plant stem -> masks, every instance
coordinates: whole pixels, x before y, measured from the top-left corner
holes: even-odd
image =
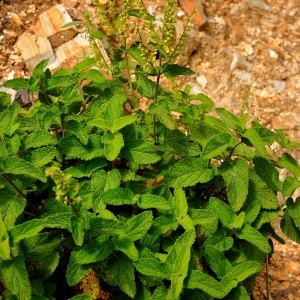
[[[17,191],[19,195],[20,195],[27,200],[28,200],[26,196],[22,191],[22,190],[19,189],[19,187],[17,187],[9,177],[7,174],[2,174],[2,176],[5,180],[6,181]]]

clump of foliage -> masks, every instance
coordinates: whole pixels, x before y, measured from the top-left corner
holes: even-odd
[[[279,239],[270,223],[278,216],[282,217],[281,228],[287,236],[300,243],[300,199],[293,199],[292,195],[300,185],[300,167],[292,156],[286,153],[280,156],[270,147],[276,142],[288,151],[300,145],[289,140],[282,131],[268,129],[256,122],[249,123],[247,114],[238,117],[222,107],[214,110],[212,101],[204,94],[190,95],[188,87],[183,90],[169,89],[161,85],[161,78],[173,79],[180,75],[191,75],[192,71],[175,63],[184,39],[185,31],[176,46],[173,36],[177,1],[166,0],[165,18],[157,28],[153,16],[146,11],[142,1],[123,1],[118,2],[122,9],[113,9],[108,2],[101,8],[102,32],[86,15],[85,24],[96,58],[87,58],[70,69],[61,69],[52,74],[46,69],[47,60],[38,64],[29,79],[14,79],[6,82],[4,86],[24,89],[36,96],[32,106],[26,109],[16,102],[10,103],[5,93],[1,94],[0,135],[0,286],[3,299],[139,299],[165,300],[188,299],[250,299],[253,280],[272,251],[271,237]],[[139,105],[144,98],[150,101],[148,112],[141,110]],[[282,167],[289,171],[289,176],[279,179],[279,171]],[[284,207],[278,201],[279,194],[287,200]],[[134,42],[130,41],[128,33],[134,34]],[[100,49],[99,38],[105,47]],[[116,49],[108,47],[115,42]]]

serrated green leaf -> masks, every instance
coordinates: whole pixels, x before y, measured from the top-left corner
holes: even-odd
[[[253,147],[255,147],[256,151],[260,156],[264,157],[268,157],[265,146],[266,143],[264,141],[259,135],[255,129],[251,128],[249,128],[243,133],[243,137],[244,137],[250,142]]]
[[[126,116],[120,117],[114,120],[113,120],[111,129],[110,129],[112,133],[119,131],[119,130],[128,125],[134,123],[137,118],[137,116],[135,115],[129,115],[131,116]]]
[[[208,168],[208,161],[204,159],[200,158],[192,158],[184,158],[179,161],[174,165],[169,168],[166,175],[166,180],[171,187],[183,187],[192,186],[199,182],[203,183],[207,182],[213,178],[215,173],[214,169]]]
[[[71,255],[72,257],[72,261],[76,262],[76,263],[81,265],[94,263],[102,261],[108,257],[113,251],[114,250],[114,246],[106,235],[101,235],[94,240],[88,243],[84,243],[84,244],[81,248],[73,250]]]
[[[17,116],[20,112],[21,108],[19,104],[15,102],[13,102],[5,111],[0,113],[0,137],[4,134],[10,136],[19,128],[20,124],[20,122]]]
[[[108,275],[107,276],[107,281],[108,281],[110,285],[117,286],[127,295],[132,298],[135,296],[136,292],[136,287],[133,262],[124,255],[122,254],[120,255],[109,262],[110,269],[108,270],[110,271]]]
[[[153,257],[149,258],[140,258],[136,263],[135,261],[134,265],[138,272],[142,274],[160,279],[165,279],[169,277],[170,275],[167,270],[164,264]]]
[[[150,164],[158,162],[161,158],[161,157],[158,153],[158,149],[153,144],[146,142],[142,142],[137,145],[131,148],[127,148],[125,145],[126,148],[124,152],[122,153],[124,157],[130,160],[132,160],[138,164]]]
[[[208,209],[212,211],[217,218],[220,219],[221,223],[226,227],[228,228],[232,228],[232,222],[235,220],[236,216],[236,215],[233,209],[228,205],[222,201],[214,197],[211,197],[209,201]]]
[[[87,162],[83,162],[83,163],[77,166],[72,166],[64,170],[64,174],[68,174],[72,175],[72,177],[76,178],[89,177],[93,174],[92,173],[98,169],[102,169],[103,167],[107,166],[107,162],[104,159],[100,158],[95,158]]]
[[[245,287],[243,286],[237,286],[236,288],[232,290],[228,297],[232,300],[251,300],[251,299]]]
[[[183,283],[187,275],[190,261],[191,248],[196,238],[196,234],[194,230],[189,230],[180,236],[175,242],[170,252],[167,257],[165,264],[169,272],[170,276],[171,283],[170,292],[168,295],[167,299],[178,299],[182,291],[183,287]]]
[[[143,209],[148,209],[153,208],[159,210],[157,211],[167,212],[171,210],[172,208],[171,203],[164,198],[164,197],[152,194],[143,194],[145,195],[141,195],[141,196],[137,203],[138,206]]]
[[[103,143],[102,143],[100,135],[94,135],[90,134],[89,141],[87,145],[83,145],[75,136],[71,136],[63,138],[61,140],[59,144],[59,148],[60,148],[62,153],[66,155],[66,159],[75,159],[77,158],[83,160],[90,160],[97,157],[103,157],[104,153]]]
[[[9,88],[13,88],[17,90],[20,89],[28,89],[29,87],[29,79],[25,78],[15,78],[8,80],[3,83],[3,86]]]
[[[93,300],[92,296],[88,294],[80,294],[82,295],[78,295],[71,298],[68,299],[70,300]]]
[[[236,231],[236,236],[240,239],[245,240],[259,249],[264,253],[270,253],[272,249],[266,237],[262,235],[259,231],[248,224],[245,224],[242,228]]]
[[[23,197],[19,197],[9,190],[3,189],[4,190],[0,190],[0,213],[2,216],[3,221],[7,230],[9,230],[13,228],[15,224],[17,218],[23,211],[26,205],[26,201]]]
[[[218,114],[222,119],[228,128],[236,130],[240,132],[242,131],[241,123],[239,119],[232,113],[226,109],[224,108],[216,108],[216,111]]]
[[[102,137],[102,141],[104,145],[104,154],[106,158],[110,161],[112,161],[116,159],[120,153],[120,152],[124,145],[124,142],[123,137],[121,133],[118,132],[113,134],[107,133]]]
[[[131,239],[123,238],[119,238],[117,239],[113,239],[112,242],[116,250],[123,252],[127,257],[133,261],[137,261],[138,259],[139,254],[137,249],[134,244],[134,243]]]
[[[70,229],[70,220],[74,213],[64,212],[55,214],[50,215],[42,219],[34,219],[25,222],[15,227],[10,230],[10,234],[12,238],[14,243],[17,243],[23,239],[31,237],[36,235],[45,228],[53,228]]]
[[[208,209],[190,209],[189,212],[189,214],[195,226],[196,225],[200,225],[213,224],[218,223],[218,219],[215,214],[215,213]]]
[[[274,219],[280,215],[280,208],[279,208],[275,210],[269,210],[261,209],[253,225],[255,228],[259,230],[264,224],[269,223],[271,224]]]
[[[126,238],[132,241],[135,241],[143,238],[143,237],[149,229],[151,227],[152,223],[153,216],[151,211],[145,211],[135,216],[134,216],[127,220],[126,225],[126,229],[122,235],[120,237]]]
[[[288,213],[292,218],[296,226],[300,229],[300,199],[299,197],[294,200],[292,198],[288,198],[286,202],[287,209]]]
[[[24,141],[25,149],[36,148],[43,146],[56,145],[57,141],[56,136],[47,131],[43,130],[37,130],[26,136],[26,137]]]
[[[283,183],[282,192],[283,196],[288,197],[289,197],[294,193],[297,188],[300,188],[300,181],[298,180],[294,177],[290,176],[286,176]]]
[[[24,239],[22,242],[22,248],[24,252],[26,258],[36,261],[42,261],[47,257],[52,254],[61,243],[61,241],[60,237],[55,235],[48,232],[44,232],[33,236],[29,238]]]
[[[77,284],[87,275],[90,268],[90,266],[89,265],[85,265],[79,264],[76,262],[71,254],[70,260],[68,264],[66,272],[66,276],[67,282],[69,286],[73,286]]]
[[[0,168],[2,174],[4,173],[18,175],[23,175],[36,179],[43,181],[41,182],[46,182],[46,178],[43,172],[40,168],[36,168],[29,162],[23,159],[19,158],[14,158],[10,157],[3,160],[2,165]]]
[[[255,157],[253,160],[255,165],[254,168],[256,172],[256,173],[273,191],[277,192],[282,190],[282,183],[279,179],[279,173],[275,166],[272,164],[267,160],[261,157]]]
[[[300,166],[296,160],[289,154],[288,153],[284,153],[280,159],[279,157],[278,164],[280,167],[288,169],[297,179],[299,182],[300,180]]]
[[[259,274],[257,273],[261,272],[262,267],[261,263],[254,261],[247,261],[243,262],[234,266],[233,267],[231,271],[226,274],[226,277],[231,279],[229,280],[235,280],[239,282],[241,282],[248,278],[254,274]]]
[[[39,167],[45,166],[45,165],[54,160],[55,157],[59,155],[59,154],[57,150],[54,146],[45,146],[47,147],[42,147],[31,151],[30,161],[34,166]]]
[[[163,67],[163,74],[168,78],[173,78],[179,75],[190,75],[194,74],[194,71],[192,69],[175,64],[165,64]]]
[[[66,124],[65,129],[65,133],[68,134],[72,134],[77,137],[80,142],[84,145],[87,145],[89,138],[87,129],[85,125],[77,121],[73,120],[69,120]]]
[[[187,280],[186,287],[186,288],[191,289],[199,289],[203,291],[214,298],[221,299],[225,297],[227,293],[222,284],[209,275],[202,272],[196,270],[192,270]]]
[[[9,236],[6,228],[2,218],[1,213],[0,214],[0,258],[3,260],[9,260],[10,258],[10,249]]]
[[[85,226],[83,218],[77,218],[76,216],[72,216],[71,219],[71,223],[70,230],[71,232],[76,245],[78,246],[82,246],[84,238]]]
[[[116,188],[114,189],[109,190],[103,195],[104,201],[104,203],[111,205],[132,205],[136,203],[138,199],[138,195],[135,195],[130,189],[126,188]]]
[[[225,257],[224,253],[210,246],[206,246],[204,249],[204,255],[206,262],[217,276],[220,279],[228,272],[232,269],[232,267],[230,263],[226,257]]]
[[[5,261],[2,264],[1,269],[1,273],[3,277],[6,286],[8,290],[12,292],[18,299],[27,300],[31,300],[31,288],[29,278],[25,264],[23,256],[16,256],[13,260]]]
[[[226,133],[222,133],[213,137],[208,141],[204,147],[202,152],[202,156],[204,159],[208,159],[215,158],[226,153],[226,151],[234,147],[237,143],[237,142],[233,137],[231,134]]]
[[[97,236],[101,234],[104,234],[110,236],[118,236],[124,233],[124,223],[122,223],[117,220],[112,219],[92,218],[90,221],[90,225],[91,235],[93,236]]]
[[[300,228],[297,226],[296,225],[293,218],[291,217],[290,212],[288,209],[284,209],[284,214],[280,224],[281,229],[284,234],[289,238],[294,241],[298,243],[300,243]]]
[[[251,174],[249,174],[250,181],[249,179],[249,190],[247,202],[251,201],[252,203],[256,203],[266,209],[276,209],[278,206],[278,200],[276,195],[258,175],[249,173]]]
[[[147,98],[152,99],[155,97],[157,90],[157,83],[149,79],[144,75],[140,73],[136,73],[137,81],[137,92],[142,96]]]
[[[50,276],[51,276],[58,266],[58,265],[60,261],[60,256],[58,252],[56,251],[38,262],[38,268],[40,272],[40,278],[41,280],[46,279]]]
[[[247,162],[240,158],[238,158],[229,162],[227,161],[223,163],[219,169],[222,176],[223,176],[224,180],[227,185],[227,194],[230,205],[236,212],[239,211],[244,204],[248,193],[249,175],[249,171]]]

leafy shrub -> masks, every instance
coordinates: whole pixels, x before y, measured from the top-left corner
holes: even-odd
[[[172,33],[175,17],[176,6],[173,0],[167,2],[165,12],[166,19],[157,33],[153,18],[142,8],[134,9],[125,0],[120,14],[103,8],[100,20],[105,21],[103,11],[120,25],[104,33],[97,29],[86,15],[85,23],[90,40],[95,50],[96,58],[87,58],[70,69],[61,69],[52,74],[46,69],[47,61],[42,61],[34,70],[31,77],[7,81],[4,86],[24,89],[36,96],[31,107],[25,109],[16,102],[8,103],[6,94],[1,94],[0,133],[0,266],[3,299],[106,299],[190,299],[250,299],[253,280],[260,271],[265,260],[273,251],[270,236],[279,239],[270,223],[283,212],[281,226],[284,234],[300,243],[300,199],[292,199],[293,192],[300,186],[300,167],[292,156],[287,153],[279,156],[270,147],[276,142],[288,150],[300,146],[288,139],[282,131],[268,129],[256,122],[249,123],[247,114],[238,117],[223,108],[213,109],[213,102],[204,94],[190,95],[188,87],[183,90],[169,89],[161,85],[161,78],[172,79],[179,75],[191,75],[192,71],[175,63],[186,32],[175,47]],[[124,22],[137,18],[136,35],[140,43],[128,43],[128,27],[124,27]],[[104,56],[96,41],[100,38],[105,46],[104,36],[117,44],[117,49],[107,48],[108,57]],[[280,181],[278,171],[283,167],[291,174]],[[146,99],[150,100],[147,113],[138,106]],[[286,199],[286,206],[279,205],[278,193]]]

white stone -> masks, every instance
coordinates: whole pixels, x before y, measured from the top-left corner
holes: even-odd
[[[195,95],[203,93],[203,92],[200,87],[196,84],[192,84],[192,86],[190,90],[190,94],[193,95]]]
[[[181,18],[185,16],[185,12],[183,10],[179,10],[177,13],[177,17]]]
[[[283,92],[285,90],[286,86],[286,82],[281,80],[273,80],[273,84],[275,88],[278,92]]]
[[[205,88],[208,82],[207,78],[203,75],[201,75],[197,77],[196,80],[199,85],[203,88]]]
[[[247,1],[249,5],[254,7],[263,9],[264,10],[268,11],[272,10],[270,8],[264,1],[260,0],[249,0]]]
[[[244,71],[245,70],[236,69],[235,71],[234,69],[233,75],[238,79],[244,81],[250,81],[251,79],[251,73]]]
[[[278,59],[279,56],[278,53],[271,49],[269,49],[269,55],[271,58]]]

